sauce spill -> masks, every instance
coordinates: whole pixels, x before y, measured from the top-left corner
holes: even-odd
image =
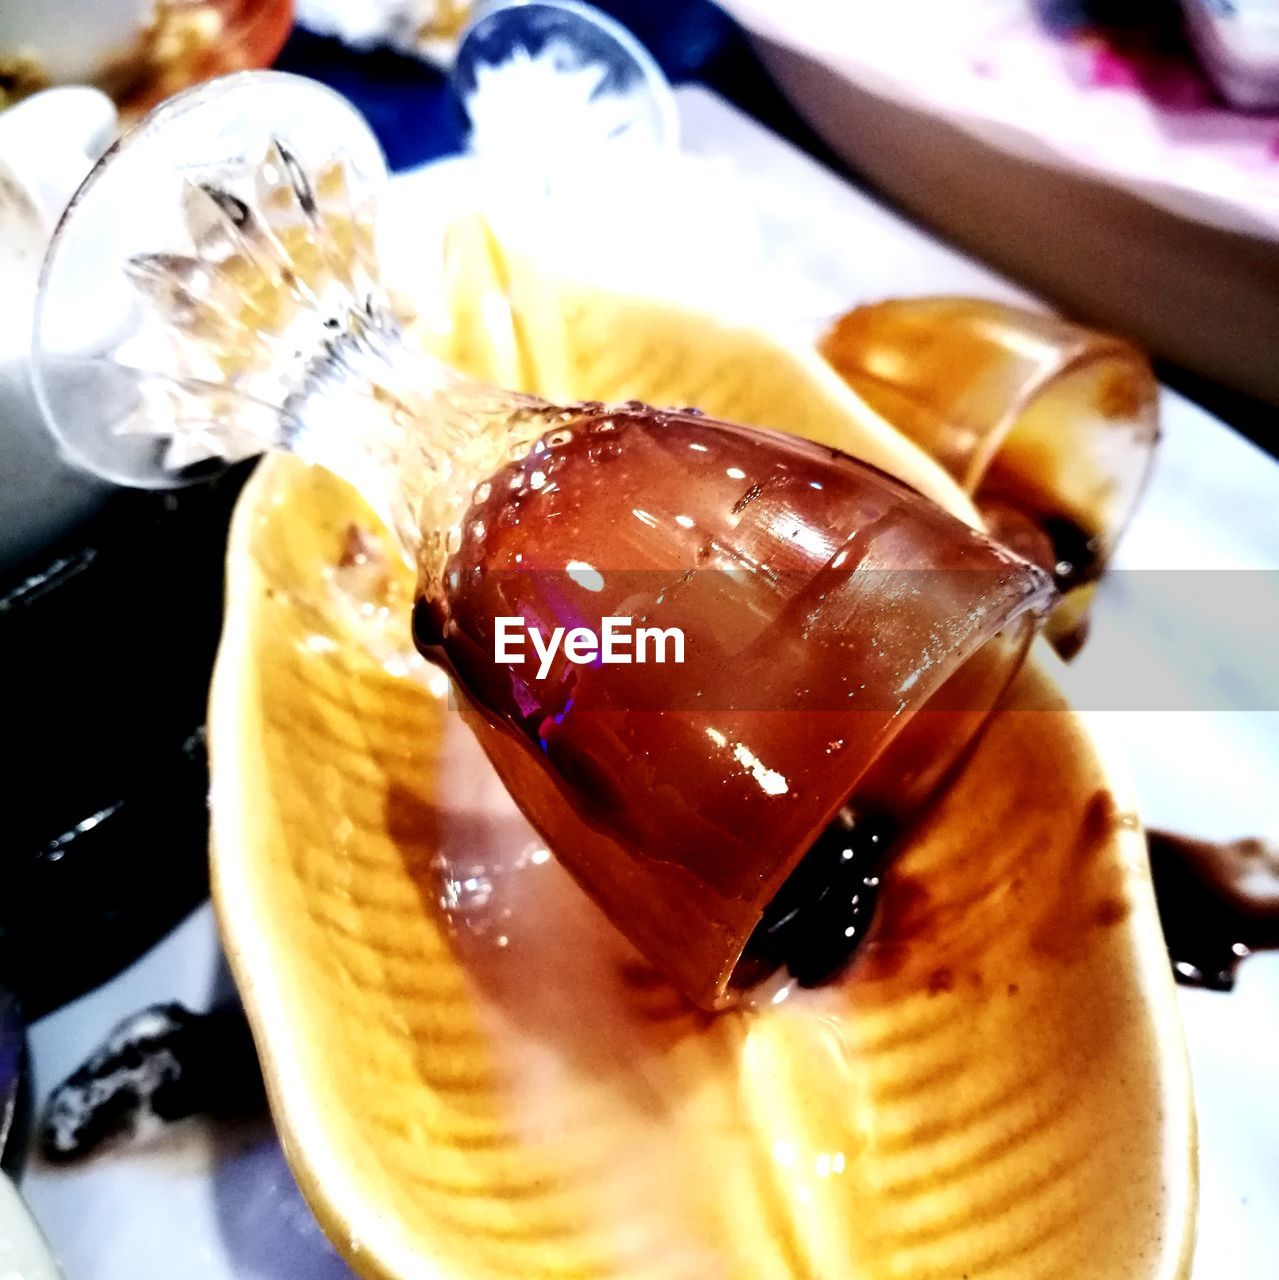
[[[67,1163],[87,1157],[111,1141],[151,1138],[166,1127],[196,1114],[230,1118],[256,1114],[265,1107],[264,1085],[251,1031],[238,1001],[196,1014],[177,1003],[152,1005],[121,1021],[90,1057],[53,1091],[46,1107],[39,1136],[41,1153],[52,1163]]]
[[[1279,845],[1253,837],[1215,843],[1161,831],[1148,832],[1148,843],[1157,900],[1175,976],[1180,983],[1220,991],[1233,990],[1238,964],[1254,951],[1279,949]]]
[[[857,819],[846,806],[817,840],[764,911],[734,975],[734,984],[747,988],[779,968],[785,968],[801,987],[815,987],[834,977],[850,961],[868,931],[875,914],[880,888],[880,875],[891,841],[891,827],[885,820]]]

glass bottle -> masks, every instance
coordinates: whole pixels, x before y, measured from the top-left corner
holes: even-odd
[[[882,471],[798,438],[640,405],[556,404],[468,380],[417,348],[397,318],[378,274],[374,227],[383,162],[369,130],[336,94],[311,82],[275,73],[244,73],[189,91],[153,112],[89,177],[62,224],[44,268],[35,361],[38,398],[70,458],[117,481],[154,486],[179,483],[227,460],[282,448],[348,479],[392,528],[419,578],[412,626],[419,649],[453,676],[464,714],[516,800],[564,863],[620,929],[697,1004],[715,1009],[779,964],[816,981],[860,938],[887,836],[913,819],[963,756],[1016,671],[1054,596],[1049,576]],[[630,661],[608,660],[608,618],[624,621]],[[562,645],[542,662],[532,636],[549,642],[559,627]]]

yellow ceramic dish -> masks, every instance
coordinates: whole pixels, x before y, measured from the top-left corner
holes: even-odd
[[[215,894],[224,940],[258,1039],[277,1121],[293,1168],[325,1227],[360,1274],[392,1280],[870,1280],[1094,1280],[1167,1280],[1187,1274],[1194,1220],[1194,1138],[1187,1069],[1140,833],[1123,773],[1100,757],[1084,722],[1061,703],[1041,665],[1026,671],[953,790],[902,850],[884,890],[879,931],[840,986],[713,1018],[690,1009],[636,956],[538,845],[426,669],[407,661],[398,637],[413,586],[391,551],[357,496],[329,475],[279,456],[264,463],[245,492],[231,537],[226,627],[211,700]],[[810,356],[671,308],[500,278],[510,268],[473,227],[462,234],[453,357],[555,394],[680,404],[815,435],[912,477],[960,511],[965,501],[921,454],[890,432]],[[337,564],[345,562],[386,611],[359,609]],[[474,291],[493,288],[515,305],[497,325]]]

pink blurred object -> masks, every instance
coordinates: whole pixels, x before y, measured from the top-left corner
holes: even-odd
[[[1129,336],[1158,355],[1279,405],[1279,113],[1241,112],[1223,100],[1190,46],[1175,0],[1161,6],[1116,0],[1109,10],[1125,20],[1100,26],[1089,17],[1102,7],[1079,0],[897,0],[892,4],[850,4],[824,0],[720,0],[746,28],[782,89],[836,151],[880,190],[969,250],[1090,323]]]
[[[726,6],[754,32],[812,54],[875,91],[941,115],[963,128],[1030,158],[1095,173],[1186,216],[1246,234],[1261,233],[1279,239],[1279,114],[1242,114],[1219,99],[1187,53],[1122,51],[1084,23],[1049,22],[1039,15],[1065,7],[1020,0],[899,0],[895,4],[833,5],[824,0],[727,0]]]
[[[1188,30],[1197,47],[1201,61],[1222,95],[1236,107],[1247,110],[1279,109],[1279,5],[1273,0],[1182,0]]]

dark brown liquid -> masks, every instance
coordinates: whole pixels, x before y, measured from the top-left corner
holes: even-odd
[[[618,926],[702,1004],[717,1001],[765,906],[845,804],[896,819],[910,817],[966,748],[1015,670],[1051,592],[1044,577],[884,473],[820,446],[683,413],[590,406],[478,488],[440,585],[426,582],[414,616],[421,652],[454,675],[478,738],[524,812]],[[571,663],[561,653],[546,671],[496,660],[496,618],[518,616],[546,637],[557,627],[600,630],[604,617],[631,617],[641,626],[682,629],[686,659],[662,665]],[[829,912],[850,927],[837,887]]]
[[[858,818],[847,808],[821,834],[765,910],[746,947],[733,982],[744,987],[780,968],[785,968],[803,988],[817,986],[838,974],[856,953],[872,925],[878,903],[882,871],[891,849],[893,828],[889,822]]]
[[[1097,580],[1102,570],[1100,543],[1069,518],[1033,512],[1003,497],[989,498],[979,493],[977,502],[991,536],[1052,574],[1058,590],[1064,592]]]
[[[1102,545],[1097,537],[1090,535],[1071,519],[1034,510],[1018,501],[1015,489],[1012,496],[990,496],[984,489],[975,499],[991,537],[1051,574],[1056,588],[1063,594],[1088,585],[1099,578],[1104,566]],[[1069,661],[1076,656],[1087,640],[1090,622],[1087,610],[1062,605],[1049,628],[1049,637],[1063,660]]]
[[[1170,955],[1178,982],[1226,992],[1234,987],[1238,964],[1252,952],[1279,948],[1279,846],[1253,837],[1217,843],[1151,830],[1148,841],[1157,900]]]

